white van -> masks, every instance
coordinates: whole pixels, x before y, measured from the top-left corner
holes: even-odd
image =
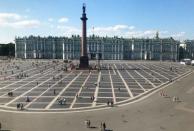
[[[180,64],[182,65],[186,65],[185,62],[181,61]]]
[[[192,66],[194,66],[194,60],[192,60],[191,63]]]

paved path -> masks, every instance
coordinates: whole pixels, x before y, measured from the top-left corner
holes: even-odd
[[[72,73],[61,71],[65,63],[60,62],[56,65],[54,64],[46,68],[42,62],[39,67],[43,66],[42,72],[37,71],[27,78],[15,81],[11,81],[6,84],[1,85],[0,100],[0,108],[6,108],[12,110],[16,110],[16,103],[24,103],[24,108],[28,111],[58,111],[85,110],[89,110],[103,107],[107,107],[107,102],[113,101],[113,103],[117,105],[121,104],[125,104],[133,99],[137,100],[137,97],[139,97],[146,94],[146,95],[154,89],[158,88],[166,83],[168,83],[170,78],[176,78],[184,73],[190,69],[183,69],[181,65],[177,63],[173,63],[173,67],[177,66],[176,74],[169,68],[171,64],[170,63],[146,62],[136,62],[132,63],[130,62],[120,63],[116,62],[114,63],[104,62],[102,67],[106,68],[105,70],[88,72],[88,71],[73,70]],[[65,100],[65,104],[59,104],[58,102],[59,98]],[[12,97],[7,96],[8,92],[13,92],[14,96]],[[26,102],[27,96],[32,101]],[[91,100],[92,96],[94,96],[94,100]]]
[[[91,125],[95,127],[99,127],[100,122],[106,122],[108,129],[112,129],[115,131],[178,131],[193,131],[194,127],[194,106],[193,101],[194,97],[194,93],[192,92],[188,94],[186,92],[193,88],[194,82],[193,80],[194,76],[194,72],[190,75],[180,80],[164,89],[167,93],[170,98],[164,98],[158,95],[160,93],[156,93],[145,99],[136,103],[130,104],[126,106],[120,107],[115,107],[104,110],[94,111],[89,112],[71,113],[23,113],[12,113],[0,112],[0,119],[2,122],[2,126],[8,129],[14,129],[14,131],[51,131],[55,130],[82,131],[90,131],[94,130],[98,131],[100,129],[89,129],[84,126],[84,121],[88,119],[91,120]],[[172,96],[178,96],[182,102],[172,102]]]

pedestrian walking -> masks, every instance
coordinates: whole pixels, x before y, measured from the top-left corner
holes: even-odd
[[[109,106],[110,102],[108,100],[107,102],[107,106]]]
[[[176,97],[174,95],[173,100],[173,102],[176,102]]]
[[[90,128],[91,124],[90,120],[88,120],[88,128]]]
[[[180,102],[179,97],[176,97],[176,101],[179,102]]]
[[[54,96],[56,94],[56,90],[54,88],[53,92]]]
[[[19,104],[21,105],[20,108],[22,111],[23,109],[23,103]]]
[[[103,126],[103,131],[107,130],[106,129],[106,125],[104,121]]]
[[[60,99],[59,102],[60,105],[64,104],[63,103],[62,99]]]
[[[26,101],[26,102],[30,102],[30,100],[29,96],[27,96]]]
[[[78,99],[79,98],[79,94],[77,92],[76,94],[76,98]]]
[[[16,104],[17,110],[20,108],[20,103],[18,103]]]
[[[110,103],[112,108],[114,104],[112,100]]]

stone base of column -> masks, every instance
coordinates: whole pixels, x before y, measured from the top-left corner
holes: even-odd
[[[88,56],[81,56],[80,59],[79,69],[89,69],[89,60]]]

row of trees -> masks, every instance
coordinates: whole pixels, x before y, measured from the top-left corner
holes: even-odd
[[[14,57],[15,55],[15,44],[11,43],[7,43],[9,44],[0,44],[0,56],[5,56]]]

